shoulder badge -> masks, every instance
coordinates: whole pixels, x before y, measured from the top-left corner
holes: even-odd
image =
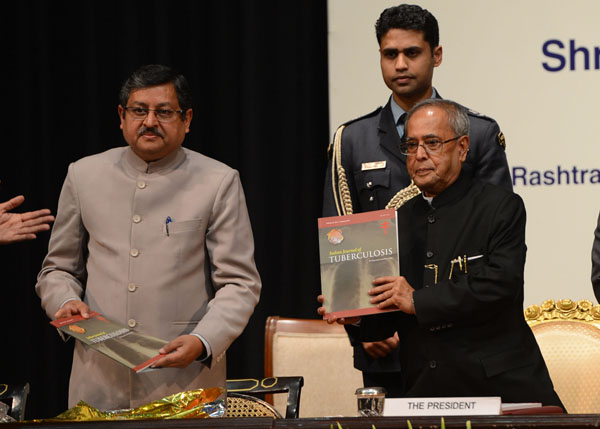
[[[505,150],[506,148],[505,137],[501,130],[499,131],[497,135],[497,141],[500,146]]]

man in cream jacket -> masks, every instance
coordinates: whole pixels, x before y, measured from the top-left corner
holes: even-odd
[[[177,392],[206,387],[225,386],[226,372],[225,351],[245,327],[259,299],[261,283],[254,261],[254,243],[244,196],[238,173],[222,163],[181,147],[192,120],[191,97],[186,78],[166,66],[148,65],[135,70],[121,88],[118,110],[124,137],[129,145],[84,158],[70,165],[62,190],[48,252],[39,275],[36,290],[49,317],[53,319],[78,314],[88,316],[90,311],[96,311],[135,330],[170,341],[160,352],[166,354],[153,365],[162,369],[138,374],[79,342],[75,346],[69,393],[69,407],[81,400],[103,410],[136,407]]]

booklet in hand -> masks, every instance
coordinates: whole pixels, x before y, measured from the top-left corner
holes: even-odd
[[[373,280],[380,276],[399,276],[398,246],[396,212],[393,208],[350,215],[318,218],[321,282],[321,289],[325,299],[324,304],[326,311],[324,318],[333,318],[360,316],[398,310],[394,308],[382,310],[370,303],[371,296],[367,293],[373,286]]]
[[[79,315],[62,318],[49,322],[64,333],[69,335],[131,369],[137,373],[152,370],[149,366],[162,356],[158,351],[168,342],[160,339],[133,331],[128,327],[109,320],[97,312],[90,312],[90,318],[86,319]]]

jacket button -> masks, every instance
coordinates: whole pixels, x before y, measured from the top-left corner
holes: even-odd
[[[431,360],[430,363],[430,367],[431,369],[435,369],[437,366],[437,364],[435,360]]]
[[[133,216],[132,219],[134,223],[138,223],[141,222],[141,216],[136,214],[136,215]]]
[[[432,258],[434,254],[432,251],[427,251],[426,253],[426,257],[428,258]]]
[[[127,323],[130,328],[134,328],[136,326],[137,322],[136,323],[135,319],[129,319]]]
[[[129,283],[128,285],[128,289],[130,292],[134,292],[136,289],[137,288],[135,283]]]
[[[374,201],[374,197],[372,196],[370,196],[369,199],[370,202]]]
[[[433,215],[429,215],[427,219],[429,221],[427,222],[431,224],[435,223],[435,216]]]
[[[143,181],[138,181],[137,183],[137,187],[140,189],[144,189],[146,187],[146,183]]]
[[[368,189],[372,188],[373,184],[372,185],[372,181],[370,181],[366,183],[367,188],[370,188]]]
[[[130,255],[133,257],[137,257],[139,255],[139,251],[136,249],[131,249],[130,251]]]

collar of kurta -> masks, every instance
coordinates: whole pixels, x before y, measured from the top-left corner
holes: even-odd
[[[452,203],[462,198],[469,190],[472,184],[472,180],[462,171],[457,179],[457,180],[446,189],[434,198],[431,203],[431,207],[437,209],[441,207]],[[423,204],[429,207],[429,203],[423,198],[421,198]]]
[[[146,162],[137,156],[129,146],[124,155],[125,164],[127,169],[134,169],[131,172],[135,174],[140,173],[152,174],[153,173],[166,173],[175,169],[183,162],[186,157],[184,149],[180,147],[175,150],[162,159],[151,162]]]

